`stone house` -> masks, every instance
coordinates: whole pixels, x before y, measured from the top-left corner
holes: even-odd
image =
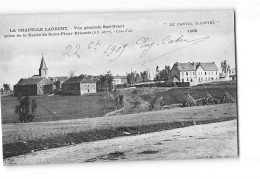
[[[45,78],[40,77],[38,78],[24,78],[20,79],[20,81],[15,85],[14,86],[14,96],[28,96],[43,95],[45,93],[44,90],[44,86],[47,85],[48,85],[48,80]]]
[[[91,93],[96,93],[97,91],[96,86],[96,82],[93,81],[86,77],[87,76],[82,75],[77,77],[77,76],[69,78],[69,79],[62,84],[62,92],[63,94],[74,95],[81,95]]]

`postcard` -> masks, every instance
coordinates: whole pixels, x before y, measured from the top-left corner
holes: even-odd
[[[156,160],[227,158],[238,158],[238,131],[237,84],[235,42],[235,10],[185,10],[187,11],[135,12],[103,12],[55,14],[0,15],[0,70],[2,139],[4,165],[20,165],[68,163]]]

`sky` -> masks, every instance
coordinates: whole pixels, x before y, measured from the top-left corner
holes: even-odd
[[[140,72],[145,70],[149,70],[152,76],[155,72],[157,64],[161,70],[166,64],[171,66],[177,62],[215,62],[220,69],[220,62],[226,59],[231,68],[235,67],[235,46],[234,23],[234,14],[232,10],[211,10],[209,11],[195,11],[149,12],[101,13],[61,14],[12,15],[4,15],[0,16],[0,85],[7,83],[13,86],[22,78],[26,78],[37,75],[43,53],[43,55],[48,68],[48,76],[68,76],[72,70],[76,75],[84,74],[97,75],[111,71],[113,75],[124,75],[132,71]],[[55,33],[65,32],[67,35],[51,36],[23,37],[11,37],[5,38],[6,35],[29,34],[26,32],[19,32],[17,30],[24,31],[29,28],[43,28],[43,31],[33,32],[29,32],[30,34]],[[53,27],[66,27],[68,30],[63,30],[49,31],[48,29]],[[75,32],[86,32],[88,31],[93,34],[75,35]],[[100,26],[100,29],[84,29],[84,27]],[[107,26],[111,25],[111,28],[103,28],[103,25]],[[83,29],[76,29],[73,27],[82,27]],[[207,23],[214,21],[214,24]]]

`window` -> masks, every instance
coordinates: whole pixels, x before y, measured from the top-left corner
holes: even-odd
[[[217,76],[217,71],[216,74]]]
[[[182,72],[182,76],[184,76],[184,72]]]
[[[195,75],[195,72],[193,72],[193,75]]]
[[[206,76],[206,71],[205,74]]]
[[[186,72],[187,77],[188,76],[188,72]]]

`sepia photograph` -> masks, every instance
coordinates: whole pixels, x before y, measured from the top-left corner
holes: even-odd
[[[0,15],[0,75],[3,164],[7,166],[21,165],[132,161],[151,160],[167,160],[233,158],[239,158],[237,77],[235,22],[235,11],[231,10],[191,10],[132,12],[97,12],[56,14]]]

